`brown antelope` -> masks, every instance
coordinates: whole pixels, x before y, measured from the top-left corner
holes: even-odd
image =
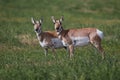
[[[102,55],[102,58],[104,58],[104,51],[102,47],[101,46],[101,41],[103,38],[103,32],[99,30],[96,28],[88,28],[76,29],[72,29],[64,30],[62,25],[63,17],[63,16],[59,19],[54,19],[54,16],[51,17],[51,18],[54,24],[55,31],[56,31],[59,38],[60,39],[61,39],[64,46],[68,47],[68,48],[70,59],[73,55],[74,51],[74,47],[79,46],[84,46],[88,44],[89,43],[91,43],[94,47],[98,49]]]
[[[44,48],[45,56],[47,54],[48,50],[48,48],[51,48],[53,53],[55,53],[55,49],[58,48],[63,48],[64,47],[65,48],[62,43],[61,41],[57,36],[57,35],[55,31],[51,32],[53,31],[47,31],[43,32],[42,29],[41,25],[42,23],[42,19],[38,20],[40,21],[35,21],[32,17],[31,20],[34,26],[34,29],[36,33],[38,39],[41,46],[42,47]]]

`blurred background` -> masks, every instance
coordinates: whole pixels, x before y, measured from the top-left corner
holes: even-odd
[[[24,79],[31,80],[120,80],[120,67],[119,69],[120,63],[120,0],[0,0],[0,80],[26,80]],[[75,28],[94,27],[99,29],[103,31],[105,36],[103,41],[102,42],[102,46],[104,47],[106,54],[106,59],[102,61],[101,59],[101,55],[90,46],[75,49],[75,55],[73,59],[74,60],[68,60],[70,59],[66,57],[67,53],[64,49],[56,50],[57,54],[57,59],[54,59],[51,50],[48,53],[47,59],[44,55],[44,51],[40,46],[33,28],[33,26],[31,22],[31,17],[32,17],[36,20],[40,20],[40,18],[43,18],[43,22],[42,27],[44,32],[49,30],[54,31],[54,27],[51,18],[51,16],[55,16],[56,19],[59,19],[62,15],[64,16],[63,27],[66,29]]]

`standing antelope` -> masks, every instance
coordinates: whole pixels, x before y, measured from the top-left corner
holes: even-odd
[[[79,46],[83,46],[89,44],[87,43],[91,43],[94,47],[98,49],[102,55],[102,59],[104,59],[104,51],[102,47],[101,46],[101,41],[103,38],[103,32],[99,30],[96,28],[88,28],[76,29],[72,29],[64,30],[62,25],[63,17],[63,16],[58,20],[59,19],[54,19],[54,16],[51,17],[51,18],[54,24],[55,31],[56,31],[59,38],[60,39],[61,39],[64,46],[68,47],[70,59],[73,55],[74,51],[74,47]]]
[[[48,48],[51,48],[53,53],[55,53],[55,49],[58,48],[63,48],[64,47],[65,48],[62,43],[61,41],[57,36],[57,35],[55,31],[54,32],[50,31],[47,31],[43,32],[42,29],[41,25],[42,23],[42,19],[39,20],[41,21],[35,21],[32,17],[31,20],[34,26],[34,29],[36,33],[38,39],[41,46],[42,47],[44,48],[45,56],[47,54],[48,50]]]

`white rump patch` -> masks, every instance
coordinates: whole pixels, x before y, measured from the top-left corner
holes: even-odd
[[[87,37],[74,37],[70,38],[72,39],[74,46],[84,46],[88,44],[89,42],[89,38]]]
[[[102,31],[101,31],[97,29],[97,33],[100,38],[103,39],[104,36]]]
[[[54,45],[55,48],[62,48],[63,46],[63,44],[61,40],[57,38],[54,38],[51,40],[53,45]]]

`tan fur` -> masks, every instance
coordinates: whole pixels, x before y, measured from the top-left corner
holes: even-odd
[[[90,43],[101,52],[102,56],[103,59],[104,57],[104,51],[102,47],[101,46],[101,39],[99,35],[98,37],[97,30],[99,29],[93,28],[86,28],[76,29],[72,29],[64,30],[61,23],[63,23],[60,21],[64,18],[62,17],[63,18],[59,20],[55,20],[53,16],[52,19],[53,20],[55,29],[58,34],[59,38],[63,41],[64,41],[64,43],[68,45],[70,55],[70,59],[71,58],[74,52],[74,47],[73,42],[71,38],[74,37],[88,37],[89,39],[89,43]],[[60,30],[62,27],[62,31]]]
[[[43,41],[43,39],[46,39],[47,42],[50,43],[52,38],[58,38],[58,37],[55,31],[44,31],[46,32],[42,32],[39,37],[40,37],[40,41]]]
[[[45,51],[45,55],[47,54],[48,51],[48,48],[52,49],[52,52],[55,53],[55,48],[65,48],[62,43],[60,39],[58,39],[58,37],[55,31],[42,31],[41,23],[42,23],[42,20],[39,21],[35,21],[32,17],[31,20],[34,26],[34,30],[35,30],[38,39],[41,46],[44,48],[44,51]],[[55,42],[56,39],[60,41]],[[58,44],[60,44],[59,46]],[[58,42],[58,43],[57,43]],[[59,43],[60,42],[60,43]],[[57,47],[56,47],[57,46]]]

